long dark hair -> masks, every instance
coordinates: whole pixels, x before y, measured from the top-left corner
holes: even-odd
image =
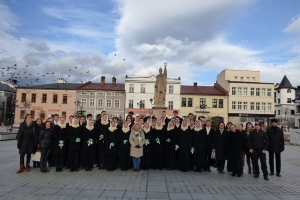
[[[222,124],[224,125],[224,129],[226,129],[225,124],[224,122],[219,122],[218,125],[218,130],[221,123]]]
[[[252,126],[252,130],[254,128],[253,124],[251,122],[247,122],[246,125],[245,129],[247,129],[248,124],[250,124]]]

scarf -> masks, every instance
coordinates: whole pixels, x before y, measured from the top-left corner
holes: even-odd
[[[107,120],[105,120],[105,121],[101,119],[101,123],[102,125],[106,125],[110,122]]]
[[[184,132],[185,131],[188,129],[188,125],[185,127],[184,128],[182,124],[181,127],[181,128]]]
[[[143,127],[143,131],[147,134],[149,131],[150,133],[150,125],[148,129],[144,128]]]
[[[198,132],[201,130],[202,130],[202,129],[201,125],[198,129],[195,125],[194,130]]]
[[[57,124],[57,127],[58,125],[61,129],[66,128],[66,123],[62,124],[61,125],[60,120]]]
[[[111,126],[107,129],[112,132],[116,130],[117,128],[118,127],[113,127]]]
[[[125,134],[126,133],[130,130],[129,127],[129,125],[126,129],[123,125],[122,130]]]
[[[173,127],[169,127],[168,125],[167,131],[170,131],[174,129],[174,125]]]
[[[156,125],[155,128],[157,130],[162,130],[163,128],[163,126],[160,126]]]
[[[246,127],[246,131],[245,131],[247,135],[247,138],[249,136],[250,132],[254,130],[254,128],[248,129]]]
[[[86,128],[90,131],[92,131],[94,129],[94,125],[93,125],[90,127],[87,123]]]

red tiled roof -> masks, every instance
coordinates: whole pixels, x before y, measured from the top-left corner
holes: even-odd
[[[181,94],[194,94],[211,95],[220,95],[225,96],[223,95],[228,95],[228,93],[222,86],[217,83],[213,85],[215,86],[190,86],[182,85],[181,88]]]
[[[111,83],[105,83],[104,85],[100,83],[93,83],[89,81],[89,82],[86,83],[79,87],[78,90],[100,90],[117,91],[125,91],[125,84]]]

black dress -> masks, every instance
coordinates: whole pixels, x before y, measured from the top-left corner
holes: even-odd
[[[201,168],[204,168],[205,166],[205,159],[204,155],[205,155],[206,136],[205,136],[203,131],[199,130],[198,132],[195,128],[191,131],[192,137],[192,146],[194,149],[192,156],[193,162],[192,160],[193,165],[191,166],[196,166],[196,171],[201,172]]]
[[[101,123],[101,119],[100,119],[96,122],[97,136],[97,145],[98,153],[97,151],[98,157],[98,161],[99,167],[102,166],[103,169],[106,161],[105,158],[105,146],[106,134],[110,125],[110,123],[104,124]]]
[[[163,129],[161,130],[153,129],[154,134],[153,135],[153,150],[152,148],[153,156],[153,165],[154,169],[158,168],[158,169],[162,170],[163,166],[164,147],[165,143],[165,134]]]
[[[165,153],[164,162],[165,168],[170,170],[176,168],[176,156],[177,150],[175,150],[175,145],[177,145],[177,132],[175,129],[171,129],[173,130],[166,131],[165,140]]]
[[[147,133],[144,131],[145,138],[145,142],[143,146],[143,157],[141,159],[141,168],[146,170],[153,166],[152,148],[154,142],[153,137],[153,135],[154,129],[150,129]]]
[[[86,169],[87,170],[91,170],[93,166],[95,158],[96,145],[97,135],[96,129],[94,128],[91,130],[87,129],[86,125],[85,127],[84,125],[82,132],[81,138],[82,146],[82,164]]]
[[[179,168],[182,172],[187,172],[190,168],[190,158],[191,140],[191,132],[190,128],[187,128],[185,131],[181,129],[179,130],[178,135],[179,156],[178,164]]]
[[[105,150],[106,166],[106,170],[109,171],[113,171],[117,169],[117,163],[118,147],[118,143],[119,129],[115,129],[114,131],[110,131],[109,128],[105,136]],[[114,145],[111,145],[112,144]]]
[[[71,126],[68,129],[68,139],[69,143],[68,148],[69,148],[68,161],[68,166],[69,166],[71,171],[77,170],[79,167],[80,166],[79,159],[81,147],[81,128],[80,126],[76,128]]]
[[[231,131],[230,131],[226,137],[226,158],[231,162],[232,166],[232,174],[235,175],[241,176],[242,172],[242,165],[241,154],[243,150],[243,144],[244,140],[242,137],[241,133],[237,130],[235,133]]]
[[[62,168],[64,166],[66,157],[65,158],[66,152],[68,150],[66,146],[67,138],[67,128],[61,128],[60,126],[56,125],[55,125],[53,129],[53,143],[52,154],[54,162],[54,166],[58,168]]]
[[[130,148],[129,137],[131,132],[129,128],[128,129],[125,133],[121,128],[119,132],[118,140],[119,152],[119,157],[118,162],[120,167],[122,171],[127,171],[129,168],[130,170],[131,163],[130,152]]]
[[[216,157],[218,168],[221,171],[225,170],[224,169],[225,162],[226,158],[226,138],[228,134],[228,131],[224,130],[221,133],[221,130],[216,130],[214,140],[213,149],[216,149]]]

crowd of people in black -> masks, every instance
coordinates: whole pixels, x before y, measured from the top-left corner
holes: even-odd
[[[249,121],[244,129],[243,124],[235,125],[230,122],[226,124],[220,122],[216,130],[212,127],[212,123],[210,119],[195,120],[192,112],[184,119],[180,118],[177,111],[174,111],[174,116],[170,118],[166,116],[165,110],[160,118],[154,117],[152,108],[146,117],[142,118],[138,116],[133,117],[132,113],[128,114],[124,123],[120,124],[116,116],[110,121],[105,111],[101,112],[101,117],[94,122],[92,114],[88,114],[87,118],[70,116],[67,123],[64,117],[56,115],[52,118],[48,118],[44,123],[39,117],[34,123],[30,115],[27,115],[25,120],[20,125],[17,137],[17,145],[20,156],[20,167],[17,173],[30,170],[31,155],[41,151],[40,162],[33,161],[33,168],[39,167],[44,174],[49,171],[48,167],[55,167],[57,172],[62,172],[63,168],[67,168],[72,172],[77,171],[82,168],[90,172],[95,166],[103,170],[114,171],[119,167],[123,172],[132,169],[137,172],[141,169],[146,170],[150,169],[167,170],[180,169],[183,173],[192,170],[199,172],[206,171],[211,173],[211,166],[216,167],[219,174],[224,174],[226,159],[227,161],[227,171],[238,177],[242,177],[246,156],[246,161],[248,168],[248,174],[253,174],[255,179],[259,177],[259,171],[258,160],[260,160],[262,172],[265,180],[269,180],[268,175],[274,175],[274,154],[276,161],[276,176],[281,177],[281,153],[284,149],[284,137],[283,132],[278,126],[277,120],[272,118],[272,126],[268,128],[266,132],[262,130],[261,124],[255,121],[255,127]],[[266,154],[269,150],[269,157],[270,173],[268,173],[266,161]],[[26,165],[23,164],[26,154]]]

